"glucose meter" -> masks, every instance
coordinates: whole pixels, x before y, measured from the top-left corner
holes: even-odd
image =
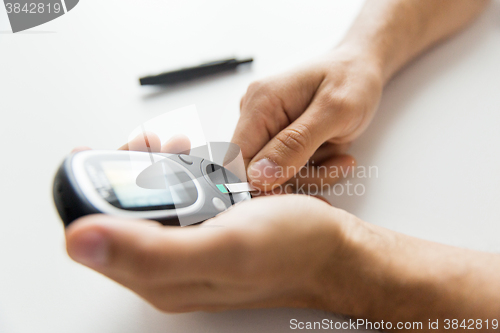
[[[184,226],[201,222],[211,218],[235,204],[251,198],[249,184],[243,182],[234,174],[224,167],[205,158],[183,154],[166,154],[130,151],[101,151],[89,150],[72,154],[65,159],[56,174],[53,187],[53,196],[58,212],[66,226],[79,217],[90,214],[101,213],[127,218],[138,218],[155,220],[167,225]]]

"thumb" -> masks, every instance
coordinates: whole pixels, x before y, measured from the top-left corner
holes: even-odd
[[[247,171],[249,179],[253,185],[262,189],[267,190],[283,183],[295,175],[307,162],[314,153],[332,134],[327,121],[320,113],[309,109],[295,121],[276,135],[260,150],[250,163]]]
[[[72,259],[93,269],[132,289],[136,286],[130,281],[165,281],[174,282],[179,281],[194,280],[214,263],[209,260],[215,255],[211,252],[217,250],[216,244],[223,244],[218,236],[225,236],[209,228],[189,228],[165,227],[156,222],[145,220],[133,220],[98,214],[83,217],[73,222],[66,231],[66,240],[67,252]]]

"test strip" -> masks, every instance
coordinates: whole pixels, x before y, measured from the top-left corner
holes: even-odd
[[[216,187],[223,193],[229,193],[229,191],[227,189],[224,185],[225,184],[217,184]]]
[[[247,182],[243,182],[241,183],[221,184],[216,185],[219,190],[223,193],[236,193],[254,191],[255,189]]]

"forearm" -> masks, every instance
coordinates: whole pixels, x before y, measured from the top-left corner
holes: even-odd
[[[348,254],[344,262],[344,274],[335,278],[335,282],[330,284],[330,294],[324,300],[331,310],[347,313],[359,318],[397,322],[421,322],[428,326],[429,320],[439,320],[439,328],[444,329],[444,319],[454,320],[485,319],[500,321],[500,255],[480,252],[453,247],[417,239],[366,223],[359,220],[349,227],[348,238],[345,247]],[[338,293],[341,289],[349,292],[342,297],[351,299],[340,304],[335,301],[332,292]],[[339,288],[339,282],[344,284]]]
[[[340,45],[365,53],[373,57],[378,66],[385,82],[404,65],[417,55],[437,42],[449,36],[473,20],[488,4],[489,0],[368,0],[355,22]]]

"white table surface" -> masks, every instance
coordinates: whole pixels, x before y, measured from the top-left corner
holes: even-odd
[[[51,192],[52,178],[59,163],[74,146],[85,145],[100,149],[113,149],[126,141],[129,132],[143,121],[185,105],[197,104],[209,140],[229,140],[238,117],[239,100],[252,80],[285,70],[325,52],[339,41],[360,9],[363,1],[209,1],[180,1],[82,0],[75,9],[58,19],[23,33],[11,34],[5,10],[0,8],[0,72],[1,148],[0,293],[0,332],[73,332],[289,332],[289,320],[312,321],[339,317],[320,311],[287,309],[236,311],[217,314],[197,313],[178,315],[162,314],[124,288],[102,276],[71,261],[65,253],[63,228],[52,203]],[[494,1],[486,13],[468,29],[419,58],[395,78],[386,88],[379,111],[370,128],[353,146],[352,151],[361,165],[378,167],[379,177],[361,180],[367,190],[363,196],[330,197],[332,203],[370,222],[414,236],[449,244],[496,252],[500,251],[500,154],[500,2]],[[138,76],[230,55],[256,57],[251,70],[165,90],[138,87]]]

